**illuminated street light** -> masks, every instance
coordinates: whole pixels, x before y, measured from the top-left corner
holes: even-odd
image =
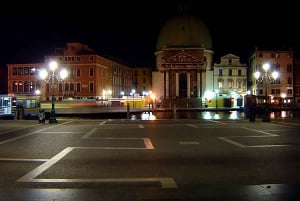
[[[68,75],[67,70],[63,69],[58,73],[60,74],[55,74],[58,66],[57,62],[53,61],[49,63],[49,72],[47,69],[43,69],[41,70],[39,75],[43,80],[47,82],[51,82],[52,96],[52,106],[49,119],[49,123],[57,123],[55,111],[55,94],[54,87],[55,81],[59,81],[65,79],[67,76]]]
[[[216,109],[218,109],[218,94],[219,90],[217,89],[215,90],[216,100]]]
[[[38,97],[38,105],[40,109],[41,107],[41,100],[39,99],[41,99],[40,95],[41,97],[41,92],[38,88],[35,92],[35,93]]]
[[[254,73],[254,76],[257,81],[264,84],[265,94],[264,98],[266,99],[264,101],[263,122],[270,122],[270,114],[269,109],[270,111],[268,100],[268,96],[267,92],[268,88],[268,84],[273,82],[279,77],[279,73],[276,71],[274,71],[270,72],[270,65],[269,63],[265,63],[262,67],[263,68],[263,72],[258,71]]]
[[[135,89],[132,89],[130,94],[132,95],[133,99],[133,108],[134,106],[134,101],[135,91],[136,93]]]

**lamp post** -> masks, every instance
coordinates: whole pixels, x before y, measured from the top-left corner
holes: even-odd
[[[38,97],[38,103],[37,103],[39,107],[40,110],[41,107],[41,96],[40,98],[41,94],[41,92],[38,88],[35,92],[35,93]]]
[[[216,88],[215,92],[216,98],[216,111],[218,108],[218,92],[219,92]]]
[[[56,74],[56,70],[58,66],[57,62],[53,61],[49,63],[49,71],[45,69],[42,69],[40,72],[40,76],[44,81],[49,82],[51,83],[52,99],[52,105],[49,119],[49,123],[57,123],[55,111],[55,92],[54,87],[55,81],[59,81],[64,79],[66,78],[68,74],[66,70],[64,69],[63,69],[58,73],[60,74]]]
[[[264,98],[263,117],[262,121],[265,122],[270,122],[270,114],[269,109],[270,111],[268,100],[268,93],[267,95],[268,88],[268,84],[273,82],[274,81],[279,77],[279,73],[276,71],[274,71],[270,72],[270,64],[268,63],[264,63],[262,67],[263,71],[264,72],[256,71],[254,74],[255,79],[258,81],[263,83],[264,85],[264,91],[265,89]]]
[[[132,89],[131,93],[132,95],[133,100],[132,98],[133,101],[133,108],[134,106],[134,99],[135,93],[135,89]]]

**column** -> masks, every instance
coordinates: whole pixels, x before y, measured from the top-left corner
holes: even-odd
[[[176,91],[176,96],[179,97],[179,74],[180,73],[176,72],[176,78],[175,76],[176,81],[175,79],[175,83],[176,87],[175,85]]]
[[[166,96],[166,71],[163,71],[163,94],[165,98]]]
[[[187,98],[190,98],[190,74],[188,71],[187,76]]]
[[[166,97],[169,97],[169,73],[170,72],[166,71]]]
[[[200,72],[197,72],[197,97],[200,98],[201,97],[201,93],[200,86],[201,88],[200,77]]]

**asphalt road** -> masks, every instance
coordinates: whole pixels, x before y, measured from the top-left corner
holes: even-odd
[[[299,136],[300,124],[300,119],[294,118],[273,120],[272,122],[250,122],[246,120],[218,120],[190,119],[156,120],[152,121],[117,119],[67,119],[59,118],[57,124],[40,124],[34,120],[0,120],[0,201],[78,201],[113,200],[239,200],[247,201],[274,200],[295,200],[300,199],[300,140]]]

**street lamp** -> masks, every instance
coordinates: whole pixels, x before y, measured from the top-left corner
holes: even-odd
[[[41,70],[39,75],[44,81],[49,82],[51,83],[52,95],[52,105],[49,119],[49,123],[57,123],[55,111],[55,94],[54,87],[55,81],[59,81],[65,79],[67,76],[68,75],[67,70],[63,69],[58,73],[60,74],[54,74],[56,73],[55,70],[56,70],[58,66],[57,62],[53,61],[49,63],[49,69],[50,71],[43,69]]]
[[[132,98],[133,102],[133,108],[134,106],[134,101],[135,91],[136,93],[135,89],[132,89],[132,90],[130,94],[132,95],[133,99]]]
[[[218,91],[219,93],[218,89],[215,90],[216,100],[216,111],[218,108]]]
[[[39,107],[40,109],[41,107],[41,100],[39,99],[41,99],[40,95],[41,97],[41,92],[38,88],[35,92],[35,93],[38,97],[38,103],[37,103]]]
[[[269,113],[270,115],[269,109],[268,96],[267,92],[268,88],[268,83],[272,83],[273,82],[279,77],[279,73],[276,71],[274,71],[270,72],[270,64],[268,63],[264,63],[262,67],[263,68],[263,72],[257,71],[254,74],[255,79],[260,82],[264,84],[264,88],[265,92],[264,97],[265,100],[264,101],[263,122],[270,122],[270,118]]]

